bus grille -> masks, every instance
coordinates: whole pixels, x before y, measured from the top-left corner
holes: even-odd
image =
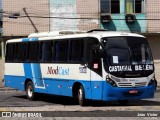
[[[147,82],[143,82],[133,83],[129,82],[131,83],[124,83],[120,82],[122,83],[117,83],[118,87],[140,87],[148,85],[147,84]]]

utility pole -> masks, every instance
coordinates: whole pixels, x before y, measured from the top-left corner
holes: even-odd
[[[26,11],[26,8],[23,8],[23,10],[27,17],[31,23],[35,30],[35,33],[38,33],[38,30],[33,22]]]

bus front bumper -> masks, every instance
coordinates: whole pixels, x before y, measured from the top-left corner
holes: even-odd
[[[120,100],[125,100],[138,99],[142,99],[153,98],[154,96],[155,88],[155,84],[149,85],[151,86],[135,87],[127,88],[113,87],[109,84],[105,82],[104,84],[103,97],[103,101],[107,101]]]

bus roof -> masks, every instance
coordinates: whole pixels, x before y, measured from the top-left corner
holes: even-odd
[[[79,34],[75,33],[67,34],[59,34],[58,31],[53,32],[55,31],[51,32],[50,32],[47,37],[47,32],[43,32],[42,34],[39,33],[40,36],[39,37],[37,33],[34,33],[30,35],[29,36],[28,38],[14,39],[9,40],[6,42],[15,42],[30,41],[35,41],[40,40],[38,41],[45,40],[49,40],[53,39],[51,40],[58,39],[77,38],[88,37],[92,37],[96,38],[100,40],[100,38],[106,37],[127,36],[137,37],[141,37],[145,38],[144,36],[139,34],[126,32],[109,31],[95,31],[87,33],[88,32],[83,33],[85,32],[79,32],[82,34],[77,33]]]

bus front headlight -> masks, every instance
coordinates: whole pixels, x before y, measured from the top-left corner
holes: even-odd
[[[113,81],[107,74],[106,78],[106,82],[113,86],[113,87],[117,87],[117,83],[116,85],[115,81]]]
[[[153,77],[149,82],[148,86],[149,85],[153,85],[151,84],[155,83],[156,79],[155,81],[155,77]]]

